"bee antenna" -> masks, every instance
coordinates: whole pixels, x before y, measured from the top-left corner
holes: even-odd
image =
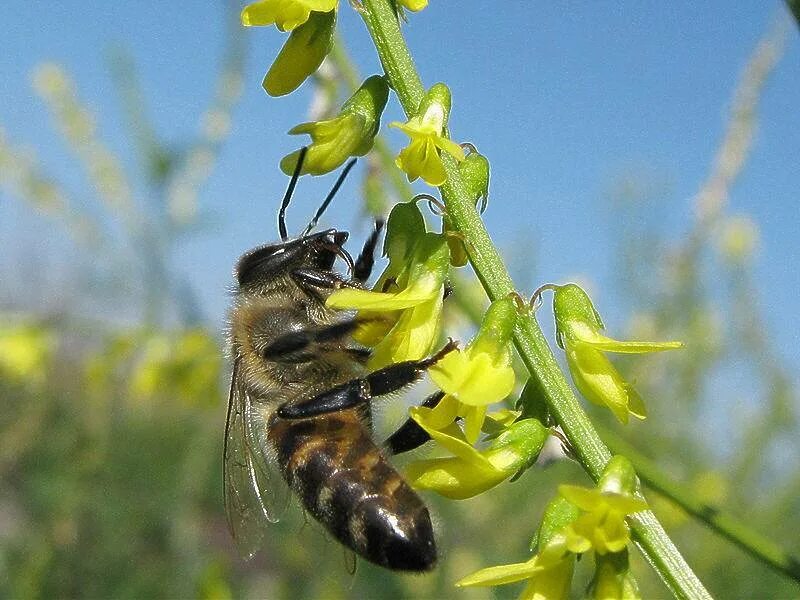
[[[285,214],[298,180],[300,176],[303,164],[308,148],[303,146],[299,152],[296,165],[280,207],[278,215],[278,226],[280,235],[282,240],[287,240],[288,236],[285,219]]]
[[[352,169],[356,162],[356,158],[352,158],[347,164],[329,193],[303,232],[301,237],[305,236],[316,226],[319,219],[326,209],[343,183],[349,172]]]

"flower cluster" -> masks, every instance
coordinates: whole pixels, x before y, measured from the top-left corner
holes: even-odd
[[[526,562],[483,569],[460,580],[458,586],[481,586],[500,585],[525,580],[529,581],[520,598],[557,600],[568,598],[575,560],[579,555],[595,551],[595,573],[590,589],[591,597],[607,599],[618,598],[630,599],[639,597],[637,586],[629,571],[627,549],[630,539],[630,533],[625,516],[647,509],[646,503],[635,497],[636,479],[632,466],[623,456],[615,456],[608,464],[596,488],[592,489],[563,485],[559,487],[560,495],[547,506],[537,537],[538,553]]]

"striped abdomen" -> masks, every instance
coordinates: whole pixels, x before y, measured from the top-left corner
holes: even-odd
[[[308,419],[287,420],[273,416],[269,429],[270,440],[277,450],[279,462],[284,477],[301,499],[305,508],[341,542],[368,560],[384,567],[399,570],[424,571],[432,568],[436,560],[436,550],[429,513],[422,501],[389,463],[373,442],[355,410],[347,410]]]

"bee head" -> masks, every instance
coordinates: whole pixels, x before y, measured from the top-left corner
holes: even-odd
[[[330,229],[324,231],[255,248],[240,258],[235,269],[235,274],[240,287],[254,282],[286,275],[295,269],[308,268],[327,271],[331,270],[337,256],[342,257],[352,270],[352,259],[343,246],[349,236],[348,232]]]
[[[301,268],[325,271],[331,270],[337,256],[345,260],[351,272],[354,268],[352,259],[343,246],[348,237],[348,232],[331,229],[312,234],[311,233],[355,163],[355,158],[348,162],[332,188],[301,235],[296,238],[289,238],[287,231],[285,213],[301,173],[303,164],[308,148],[303,146],[299,153],[296,165],[278,212],[278,229],[282,241],[277,243],[255,248],[241,257],[235,269],[235,274],[240,287],[256,281],[261,281],[290,273],[294,270]]]

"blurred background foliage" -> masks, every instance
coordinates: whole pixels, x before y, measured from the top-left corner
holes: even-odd
[[[347,554],[295,508],[267,533],[264,551],[249,563],[240,560],[227,531],[221,496],[221,452],[228,367],[221,333],[200,318],[193,289],[169,268],[175,240],[204,226],[197,193],[212,171],[219,148],[224,143],[241,86],[245,49],[236,23],[232,22],[209,107],[199,118],[196,136],[177,145],[166,143],[148,120],[145,94],[137,83],[135,59],[119,47],[112,52],[110,64],[138,163],[130,168],[104,144],[93,115],[66,70],[56,64],[40,65],[32,75],[33,86],[90,184],[92,202],[78,201],[46,173],[30,149],[15,145],[0,131],[0,188],[5,195],[59,222],[76,246],[71,301],[55,309],[27,296],[25,264],[0,297],[0,391],[5,404],[0,419],[0,597],[268,597],[272,598],[405,597],[513,597],[516,587],[455,591],[452,583],[477,567],[524,559],[542,508],[562,481],[584,482],[579,468],[551,444],[539,467],[518,480],[467,502],[449,502],[427,496],[436,519],[442,558],[440,568],[426,576],[398,576],[360,562],[352,575]],[[799,552],[798,391],[762,320],[752,266],[759,239],[758,224],[746,214],[730,214],[727,204],[728,190],[746,164],[763,84],[780,58],[786,23],[768,32],[746,64],[731,103],[729,126],[681,238],[667,238],[655,225],[665,185],[644,171],[621,177],[609,192],[609,210],[615,214],[618,269],[630,319],[628,338],[683,339],[686,350],[622,365],[645,395],[660,398],[649,406],[655,427],[619,429],[597,410],[593,412],[613,445],[624,438],[709,505],[730,510],[792,552]],[[665,497],[650,492],[652,506],[707,586],[718,597],[796,597],[799,588],[706,529]],[[389,147],[380,139],[363,177],[363,220],[385,212],[392,202],[409,197],[410,189],[392,166]],[[341,45],[316,78],[311,119],[329,115],[359,79]],[[463,338],[485,305],[480,292],[465,273],[454,273],[455,292],[448,311],[448,334]],[[748,385],[740,398],[710,398],[706,391],[744,368]],[[637,554],[634,569],[647,598],[667,593]],[[509,251],[509,265],[525,265],[517,281],[529,285],[531,256]],[[379,413],[388,424],[401,420],[404,407],[401,402]],[[591,567],[583,564],[576,579],[586,581]],[[96,317],[118,307],[117,319]]]

